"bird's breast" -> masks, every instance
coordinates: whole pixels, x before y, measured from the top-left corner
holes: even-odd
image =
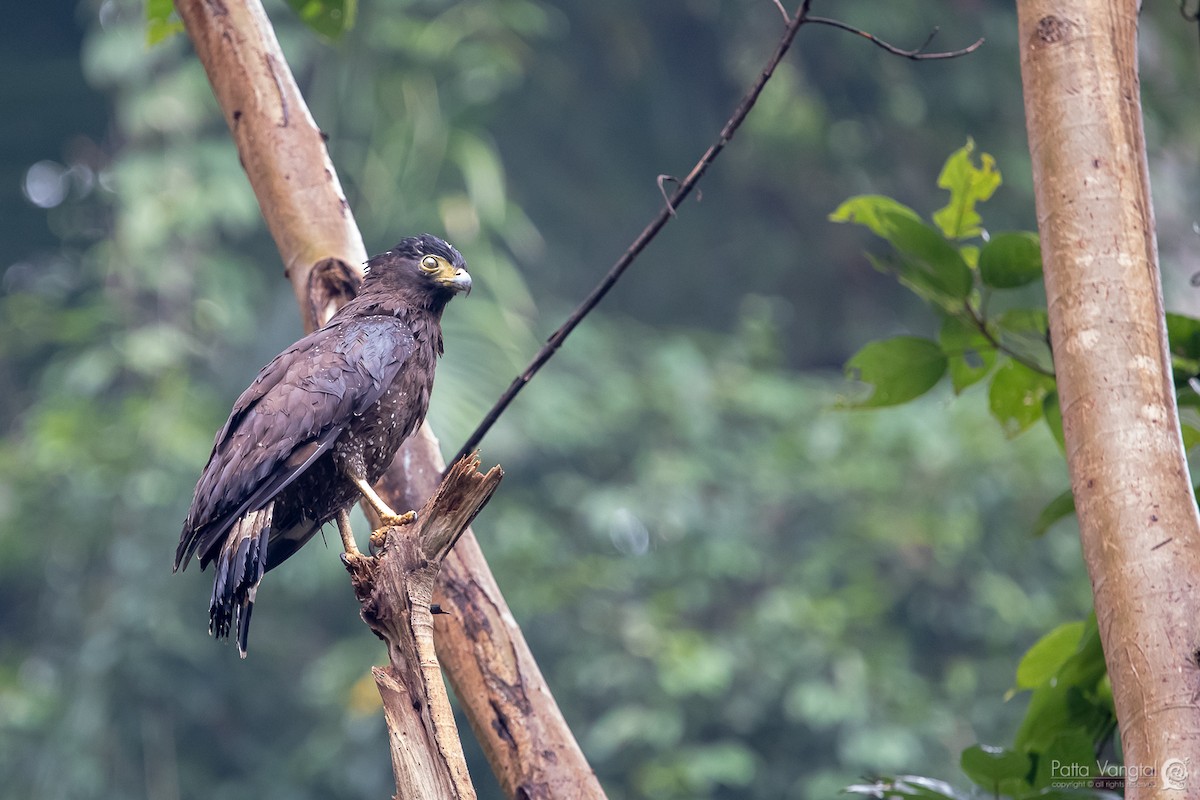
[[[432,357],[428,361],[415,352],[391,385],[386,388],[377,402],[351,421],[346,433],[339,438],[337,449],[347,451],[340,454],[342,458],[361,459],[362,471],[370,482],[376,482],[387,469],[402,443],[422,422],[428,410],[433,380],[433,368]]]

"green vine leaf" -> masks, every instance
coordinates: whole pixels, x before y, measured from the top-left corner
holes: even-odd
[[[1045,309],[1016,308],[1005,311],[997,318],[989,322],[989,326],[1005,350],[1019,360],[1037,367],[1045,371],[1053,371],[1053,360],[1049,345],[1048,322],[1048,315]]]
[[[1189,379],[1200,374],[1200,319],[1173,313],[1166,313],[1166,323],[1169,346],[1175,383],[1177,387],[1186,386]]]

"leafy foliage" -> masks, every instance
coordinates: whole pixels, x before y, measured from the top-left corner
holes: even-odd
[[[971,270],[961,254],[934,228],[923,223],[913,211],[887,198],[868,196],[849,199],[830,216],[831,221],[850,221],[865,225],[892,245],[895,252],[891,259],[872,261],[880,271],[895,273],[901,283],[924,299],[953,313],[963,309],[972,287]]]
[[[937,183],[950,192],[950,202],[933,216],[937,228],[923,224],[915,212],[887,197],[861,196],[845,201],[829,218],[834,221],[863,224],[892,247],[892,256],[871,259],[879,270],[894,273],[899,281],[936,309],[943,321],[937,345],[957,393],[992,375],[989,396],[992,413],[1011,436],[1025,430],[1042,418],[1041,401],[1053,387],[1052,377],[1037,355],[1011,341],[1030,332],[1029,319],[1038,309],[1013,309],[996,317],[988,317],[988,296],[993,289],[1021,287],[1040,276],[1040,257],[1032,234],[1009,234],[986,242],[982,248],[959,243],[985,234],[976,205],[990,198],[1002,180],[993,158],[984,153],[978,166],[971,161],[972,141],[949,157]],[[891,370],[881,363],[876,344],[863,349],[871,356],[873,382],[872,406],[906,402],[939,382],[927,366],[913,378],[911,365],[896,359]],[[848,370],[858,367],[859,354],[848,362]],[[932,353],[925,352],[921,365],[932,362]],[[909,355],[897,349],[897,359]]]
[[[937,184],[951,192],[951,202],[933,216],[943,238],[940,244],[925,243],[921,252],[942,254],[922,263],[942,267],[924,271],[922,280],[914,279],[911,231],[920,224],[914,212],[886,197],[866,196],[848,199],[830,218],[863,224],[893,247],[891,260],[872,259],[929,304],[942,319],[938,342],[902,337],[869,343],[846,363],[847,374],[873,384],[874,391],[859,407],[906,403],[934,387],[947,372],[956,394],[990,377],[987,408],[1009,438],[1043,421],[1059,446],[1063,447],[1062,419],[1049,347],[1048,317],[1044,306],[1007,306],[998,314],[989,311],[995,294],[1024,288],[1041,277],[1041,255],[1036,235],[1025,231],[988,236],[976,205],[990,198],[1002,180],[993,159],[985,153],[977,167],[971,159],[972,141],[949,157]],[[1018,665],[1014,692],[1031,691],[1029,707],[1010,748],[976,744],[962,752],[960,767],[968,778],[994,797],[1109,797],[1091,784],[1102,775],[1096,755],[1110,744],[1116,722],[1095,616],[1089,621],[1060,624],[1031,647]],[[1200,320],[1169,313],[1166,328],[1182,407],[1196,404],[1195,376],[1200,372]],[[907,777],[847,790],[877,796],[957,796],[949,787],[918,783]],[[970,285],[958,303],[927,276],[955,272],[948,248],[969,268]],[[1039,536],[1076,509],[1069,490],[1047,504],[1034,525],[1034,534]],[[959,242],[977,237],[984,239],[982,246]]]

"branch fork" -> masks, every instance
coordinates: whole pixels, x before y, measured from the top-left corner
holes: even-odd
[[[371,539],[383,543],[378,555],[348,554],[343,556],[365,622],[387,646],[390,665],[372,669],[379,690],[392,743],[392,757],[397,786],[411,790],[410,797],[462,800],[475,797],[434,646],[432,607],[433,592],[442,561],[495,491],[504,473],[498,465],[480,474],[477,453],[456,461],[412,523],[380,529]]]

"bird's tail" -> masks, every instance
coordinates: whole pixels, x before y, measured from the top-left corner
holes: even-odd
[[[242,658],[246,658],[249,623],[257,589],[265,570],[268,539],[273,519],[273,502],[261,509],[247,513],[236,521],[226,537],[216,561],[216,572],[210,607],[210,633],[217,638],[228,636],[236,628],[239,653]]]

